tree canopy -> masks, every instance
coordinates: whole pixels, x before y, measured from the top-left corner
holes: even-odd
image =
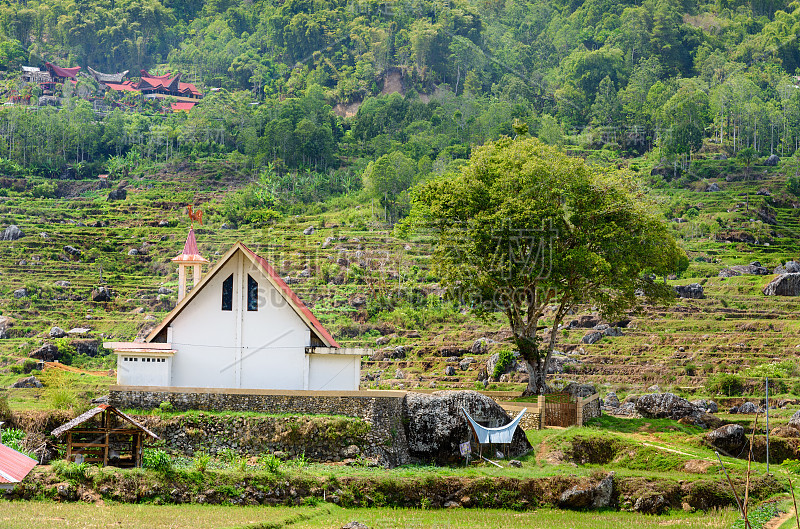
[[[611,318],[645,303],[659,303],[674,299],[674,292],[656,277],[676,272],[686,258],[661,220],[651,213],[642,190],[631,173],[587,165],[582,159],[570,157],[536,139],[521,137],[515,140],[504,138],[475,149],[468,163],[459,172],[424,184],[415,190],[411,220],[417,227],[433,229],[437,239],[433,264],[448,289],[479,313],[502,312],[507,318],[521,357],[529,364],[528,394],[547,392],[545,376],[563,317],[579,304],[591,304]]]

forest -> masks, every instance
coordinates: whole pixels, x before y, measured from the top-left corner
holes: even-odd
[[[142,161],[225,157],[252,173],[257,190],[240,200],[277,210],[366,187],[396,219],[407,209],[407,188],[431,175],[448,173],[466,162],[472,147],[504,135],[527,134],[604,164],[652,153],[674,172],[664,171],[662,184],[688,166],[698,151],[717,144],[719,151],[748,160],[772,154],[791,157],[800,143],[800,94],[798,88],[800,4],[765,0],[700,2],[669,0],[620,1],[418,0],[379,1],[361,0],[213,0],[206,2],[187,0],[35,0],[0,4],[0,60],[6,92],[20,88],[19,66],[50,61],[111,72],[146,68],[159,73],[178,72],[209,94],[192,112],[165,113],[157,105],[135,102],[125,110],[97,113],[88,102],[72,96],[59,108],[0,107],[0,153],[5,174],[80,177],[119,172]]]

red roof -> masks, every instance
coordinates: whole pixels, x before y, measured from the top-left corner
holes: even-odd
[[[171,109],[176,112],[179,111],[189,111],[198,103],[194,101],[180,101],[171,104]]]
[[[208,263],[209,261],[201,256],[199,253],[193,228],[190,229],[182,254],[181,254],[171,260],[174,262],[197,262]]]
[[[150,73],[145,70],[140,70],[141,78],[153,79],[158,80],[162,80],[162,81],[170,79],[172,77],[170,73],[158,76],[149,74]]]
[[[197,88],[193,84],[189,83],[179,83],[179,91],[183,93],[188,92],[194,95],[202,95]]]
[[[37,464],[36,460],[29,457],[5,445],[0,444],[0,483],[16,483],[23,480]]]
[[[81,69],[81,66],[69,68],[62,68],[46,61],[45,65],[50,72],[54,77],[74,78]]]
[[[302,313],[324,341],[328,341],[331,348],[340,348],[340,346],[290,287],[285,282],[274,269],[266,260],[259,256],[242,243],[241,246],[246,251],[258,262],[269,275],[275,285],[279,287],[283,292],[285,298],[293,305],[295,309]]]
[[[117,91],[138,91],[135,85],[129,81],[125,81],[124,83],[104,83],[108,88]]]

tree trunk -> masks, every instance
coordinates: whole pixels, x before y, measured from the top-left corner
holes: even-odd
[[[546,383],[547,366],[550,355],[545,351],[540,350],[536,342],[535,338],[525,337],[516,337],[515,340],[520,353],[520,357],[525,360],[527,365],[529,378],[528,385],[523,392],[523,396],[539,395],[548,393],[549,389]]]

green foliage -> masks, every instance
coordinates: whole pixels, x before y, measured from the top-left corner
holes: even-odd
[[[204,473],[208,466],[211,461],[211,456],[207,452],[203,451],[196,451],[194,455],[193,460],[194,466],[197,471]]]
[[[31,191],[31,195],[36,198],[54,198],[56,195],[57,185],[54,183],[46,183],[39,184],[33,187]]]
[[[145,468],[162,472],[166,472],[172,469],[172,462],[168,453],[162,449],[148,448],[144,448],[143,453],[142,466]]]
[[[57,460],[52,463],[52,468],[56,474],[65,479],[77,481],[86,481],[88,478],[88,473],[90,466],[88,463],[77,463],[64,460]]]
[[[13,428],[4,428],[2,431],[2,435],[0,439],[0,443],[5,445],[34,459],[36,458],[34,454],[24,449],[23,444],[27,434],[22,430]]]
[[[778,502],[770,502],[759,506],[752,510],[748,510],[747,517],[750,529],[762,529],[766,524],[785,511],[781,508]],[[745,524],[743,519],[738,519],[731,525],[732,529],[744,529]]]
[[[513,353],[510,349],[504,349],[499,351],[499,357],[497,362],[495,365],[492,375],[495,378],[499,378],[502,374],[506,372],[515,361],[515,357]]]
[[[544,380],[553,343],[542,344],[538,328],[546,306],[557,306],[551,326],[554,336],[564,316],[577,304],[593,304],[609,315],[620,314],[642,302],[636,292],[643,292],[650,302],[667,302],[675,299],[670,286],[651,279],[649,274],[665,275],[678,271],[683,254],[661,221],[646,206],[642,191],[632,174],[605,170],[568,156],[534,139],[521,137],[515,140],[501,139],[474,150],[469,164],[457,173],[422,185],[415,191],[413,221],[421,229],[432,229],[437,237],[433,262],[435,271],[452,294],[484,317],[497,311],[506,315],[520,354],[532,367],[528,391],[535,394],[545,391]]]
[[[712,394],[721,394],[729,396],[741,395],[744,386],[742,377],[736,375],[724,373],[719,373],[709,377],[706,382],[706,389]]]
[[[158,410],[163,413],[171,413],[174,409],[174,408],[171,402],[167,401],[164,401],[159,404]]]
[[[800,177],[795,176],[791,176],[787,178],[786,185],[786,190],[790,193],[795,196],[800,196]]]

